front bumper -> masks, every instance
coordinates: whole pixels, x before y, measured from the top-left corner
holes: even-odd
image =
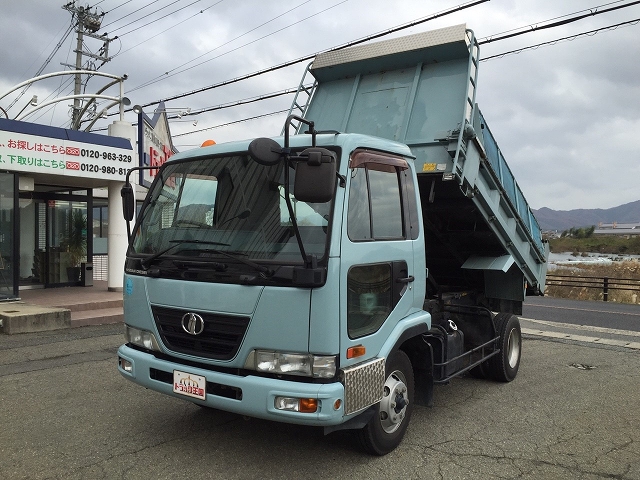
[[[122,345],[118,351],[118,357],[131,363],[131,373],[123,370],[119,361],[118,370],[126,378],[138,384],[155,391],[221,410],[243,415],[275,421],[313,426],[328,426],[340,424],[352,417],[344,415],[344,386],[338,382],[326,384],[307,383],[248,375],[240,376],[198,368],[156,358],[153,354],[147,353]],[[173,392],[173,370],[177,370],[205,377],[207,382],[207,393],[204,401]],[[303,413],[275,409],[275,400],[277,396],[284,397],[309,398],[318,399],[318,410],[314,413]],[[335,408],[338,399],[340,407]]]

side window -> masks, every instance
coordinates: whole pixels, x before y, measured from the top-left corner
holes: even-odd
[[[347,290],[348,294],[347,303],[347,325],[349,338],[357,338],[370,334],[378,330],[389,315],[393,307],[391,282],[392,270],[390,263],[381,264],[363,265],[355,266],[350,269],[347,276]]]
[[[383,240],[405,239],[401,191],[399,177],[399,173],[407,168],[406,162],[402,159],[386,158],[381,155],[362,152],[352,158],[350,174],[351,178],[349,196],[349,203],[347,219],[347,233],[351,241]]]
[[[390,167],[379,170],[369,167],[367,171],[369,179],[369,186],[371,198],[371,208],[372,230],[374,239],[398,238],[403,238],[401,199],[397,172],[394,167]]]
[[[347,223],[347,231],[348,235],[351,240],[368,240],[372,239],[369,199],[369,194],[367,182],[367,173],[365,168],[354,168],[351,172],[351,182],[349,196],[349,203]]]

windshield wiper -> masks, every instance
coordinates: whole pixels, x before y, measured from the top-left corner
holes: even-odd
[[[164,255],[171,250],[180,245],[187,243],[208,245],[229,246],[229,244],[220,242],[199,240],[195,239],[179,239],[177,240],[171,240],[172,245],[165,249],[145,259],[141,260],[141,265],[146,271],[154,260]],[[262,278],[270,278],[275,272],[275,271],[267,267],[243,258],[238,254],[232,254],[218,249],[208,248],[200,251],[204,252],[210,252],[222,255],[240,262],[257,270]]]
[[[141,265],[146,271],[151,263],[158,258],[164,255],[176,247],[186,243],[200,244],[213,245],[225,246],[229,246],[229,244],[225,243],[210,241],[206,241],[194,239],[180,239],[176,240],[170,240],[170,242],[174,244],[161,251],[156,253],[145,259],[141,260]]]
[[[235,254],[227,252],[217,249],[205,249],[202,251],[209,252],[219,254],[238,261],[257,270],[262,278],[269,278],[275,274],[275,270],[271,269],[267,266],[261,265],[241,257],[240,254]]]

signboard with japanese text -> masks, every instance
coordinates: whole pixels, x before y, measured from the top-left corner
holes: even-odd
[[[155,111],[152,119],[141,111],[138,116],[138,142],[140,166],[157,167],[157,168],[142,170],[140,172],[139,184],[148,187],[150,186],[158,172],[158,168],[164,164],[177,151],[173,146],[164,103],[162,101]]]
[[[129,141],[82,132],[74,132],[70,134],[68,130],[31,124],[24,122],[7,123],[10,128],[3,130],[4,123],[0,125],[0,169],[31,173],[71,176],[104,180],[115,180],[124,181],[128,169],[135,166],[135,156]],[[52,136],[40,135],[39,131],[52,134]],[[71,140],[68,136],[74,136],[78,139]],[[92,139],[98,142],[93,144]],[[90,141],[80,141],[86,139]]]

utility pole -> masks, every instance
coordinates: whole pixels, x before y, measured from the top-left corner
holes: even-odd
[[[74,0],[61,7],[72,14],[72,21],[76,20],[77,46],[75,51],[76,55],[76,60],[75,65],[63,64],[62,65],[78,70],[82,70],[83,60],[84,56],[102,61],[102,65],[112,59],[108,55],[108,50],[109,42],[114,39],[108,39],[106,33],[100,36],[95,33],[100,29],[102,20],[104,13],[98,13],[95,9],[91,12],[91,7],[76,6]],[[85,36],[103,41],[103,45],[98,55],[83,50]],[[79,98],[75,98],[73,108],[71,126],[72,129],[79,129],[80,125],[80,114],[82,107],[82,100]],[[80,95],[82,90],[82,74],[76,72],[75,77],[74,95]]]

